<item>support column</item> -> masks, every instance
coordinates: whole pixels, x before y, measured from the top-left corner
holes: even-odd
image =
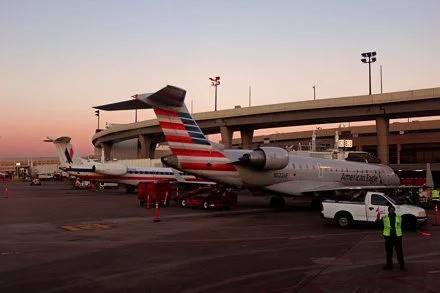
[[[102,146],[104,153],[104,160],[107,161],[111,160],[112,144],[111,142],[104,142],[103,144],[102,142]]]
[[[397,164],[401,164],[401,148],[402,150],[401,144],[397,144]]]
[[[231,129],[226,126],[222,126],[220,127],[221,137],[222,143],[226,149],[228,149],[232,148],[232,144],[233,132]]]
[[[139,143],[138,154],[138,158],[141,159],[150,158],[148,159],[153,159],[156,146],[156,144],[153,140],[151,136],[147,135],[139,135],[138,138]]]
[[[376,120],[377,143],[377,151],[378,157],[380,160],[382,164],[384,164],[388,165],[389,161],[389,148],[388,144],[389,124],[389,119],[385,117],[377,117]]]
[[[250,149],[252,146],[253,134],[254,130],[251,128],[244,128],[240,130],[242,144],[242,148],[245,149]]]

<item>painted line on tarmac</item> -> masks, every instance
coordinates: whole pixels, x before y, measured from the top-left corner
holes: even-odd
[[[61,228],[67,231],[72,232],[90,230],[107,230],[111,228],[109,225],[97,223],[92,223],[94,224],[85,224],[69,225],[65,225],[61,226]]]
[[[300,236],[293,236],[289,237],[289,240],[293,240],[310,239],[316,239],[328,237],[337,236],[363,235],[367,234],[368,235],[372,235],[376,233],[370,232],[352,232],[350,233],[338,233],[316,234]]]
[[[312,265],[307,266],[295,267],[281,269],[276,269],[272,270],[262,271],[255,273],[242,275],[227,279],[222,280],[222,281],[209,284],[182,291],[180,293],[190,293],[205,292],[220,287],[240,282],[247,281],[258,278],[266,277],[272,275],[276,275],[301,270],[301,271],[318,269],[322,266]]]

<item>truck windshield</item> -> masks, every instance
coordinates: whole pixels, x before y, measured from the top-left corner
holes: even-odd
[[[390,202],[394,205],[398,205],[399,203],[395,200],[393,199],[389,196],[385,194],[384,193],[384,197]]]

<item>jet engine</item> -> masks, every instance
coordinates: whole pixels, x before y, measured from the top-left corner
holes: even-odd
[[[115,176],[119,176],[123,175],[127,173],[127,166],[120,164],[114,164],[110,163],[106,164],[98,164],[92,167],[96,173],[107,175]]]
[[[285,168],[289,162],[289,158],[288,151],[284,149],[276,147],[262,147],[256,149],[250,153],[245,154],[239,158],[239,162],[243,165],[251,167],[262,170],[279,170]]]

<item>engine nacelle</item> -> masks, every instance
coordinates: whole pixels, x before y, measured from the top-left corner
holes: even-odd
[[[257,149],[250,153],[244,154],[239,160],[241,164],[246,165],[253,168],[263,170],[279,170],[284,168],[288,165],[289,161],[289,155],[287,150],[281,148],[275,147],[262,147]]]
[[[127,166],[120,164],[112,164],[106,163],[108,164],[97,164],[92,168],[94,169],[96,173],[114,176],[119,176],[123,175],[127,173]]]

